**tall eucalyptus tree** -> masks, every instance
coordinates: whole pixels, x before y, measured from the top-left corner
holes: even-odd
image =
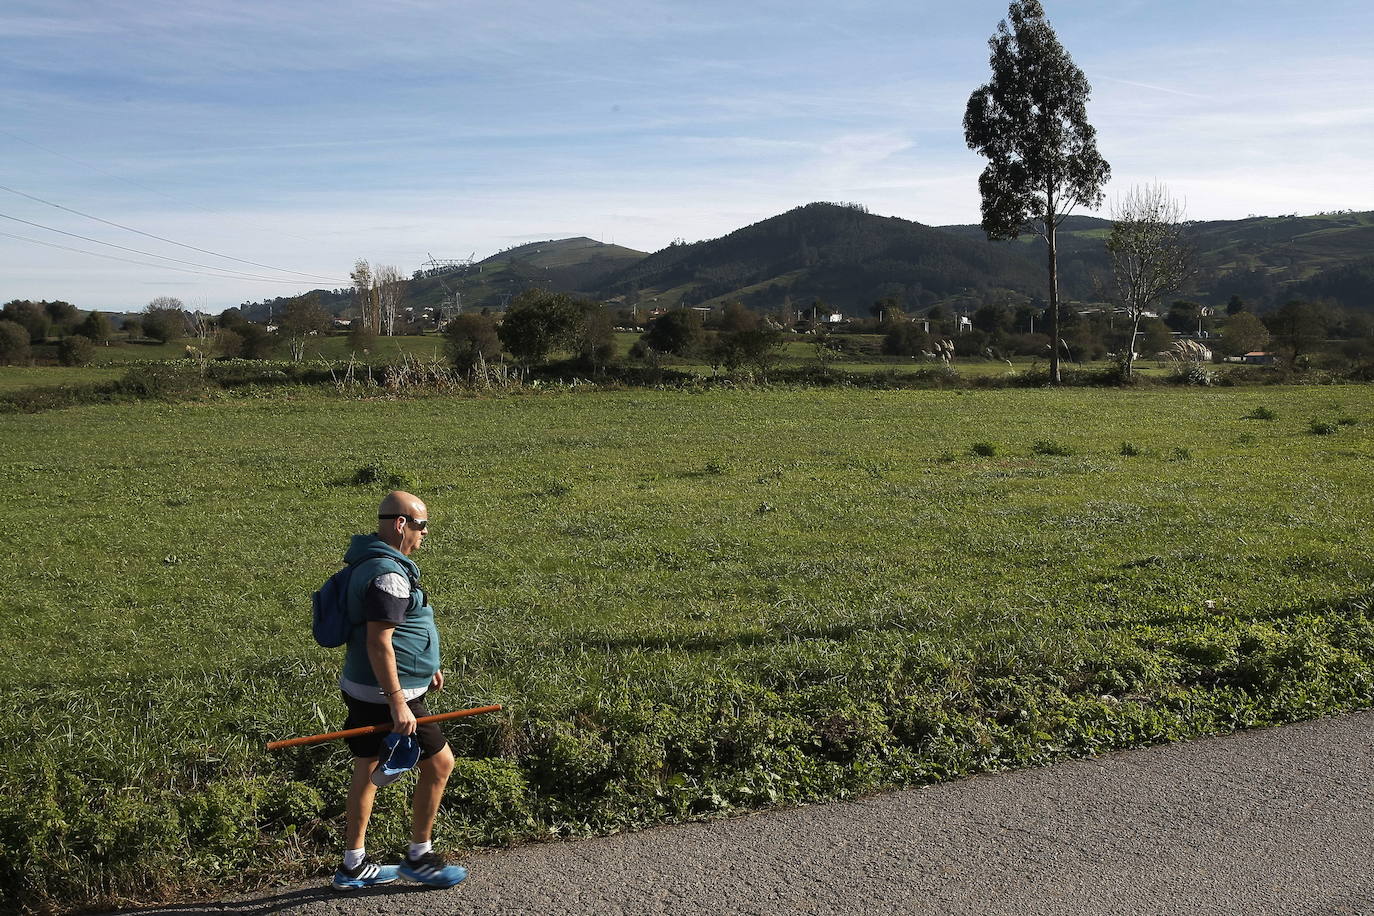
[[[1087,122],[1086,105],[1091,89],[1085,75],[1073,62],[1047,20],[1040,0],[1015,0],[989,42],[992,78],[970,96],[963,121],[967,145],[989,160],[979,179],[982,202],[982,225],[990,240],[1014,239],[1033,224],[1047,243],[1049,280],[1048,313],[1051,348],[1050,374],[1053,382],[1060,382],[1060,349],[1056,230],[1076,205],[1099,206],[1111,167],[1097,152],[1094,128]]]

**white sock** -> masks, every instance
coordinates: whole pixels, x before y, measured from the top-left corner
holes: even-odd
[[[365,859],[365,848],[358,848],[344,851],[344,867],[349,870],[356,869]]]
[[[428,841],[421,843],[411,843],[409,847],[408,857],[412,860],[417,859],[432,850],[432,841]]]

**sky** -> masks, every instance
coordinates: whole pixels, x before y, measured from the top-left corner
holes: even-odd
[[[136,310],[162,295],[212,313],[240,303],[346,285],[356,259],[416,271],[427,258],[481,258],[528,241],[584,236],[645,251],[720,236],[810,201],[856,202],[873,212],[936,225],[979,222],[977,177],[985,162],[965,146],[961,120],[970,93],[989,78],[987,41],[1007,11],[1006,0],[850,0],[843,2],[599,0],[206,2],[202,0],[8,0],[0,10],[0,299],[64,299],[86,309]],[[1374,9],[1369,0],[1044,0],[1050,22],[1093,88],[1087,111],[1113,175],[1107,203],[1136,185],[1162,181],[1198,220],[1374,208]]]

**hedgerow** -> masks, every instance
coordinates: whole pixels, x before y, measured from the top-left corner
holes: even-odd
[[[407,357],[397,364],[309,363],[241,359],[145,361],[134,365],[117,381],[26,388],[0,394],[0,413],[31,413],[88,404],[126,403],[143,400],[190,400],[227,390],[252,390],[307,386],[353,396],[370,394],[419,396],[470,393],[490,389],[441,363]],[[872,389],[879,390],[1005,389],[1050,387],[1049,371],[1039,367],[1000,374],[962,374],[953,366],[856,372],[829,366],[807,366],[773,369],[763,381],[747,371],[706,376],[659,367],[612,365],[591,370],[575,360],[534,367],[525,372],[503,371],[503,389],[523,389],[547,386],[610,390],[633,388],[736,388],[741,386]],[[1358,368],[1345,373],[1317,369],[1299,373],[1272,367],[1234,367],[1215,373],[1199,368],[1178,372],[1157,381],[1141,375],[1125,376],[1119,367],[1062,369],[1060,388],[1115,388],[1165,384],[1235,386],[1303,383],[1325,385],[1370,381],[1369,372]]]

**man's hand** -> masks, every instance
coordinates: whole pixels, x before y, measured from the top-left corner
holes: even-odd
[[[444,676],[442,670],[436,672],[431,682],[430,688],[439,692],[444,688]]]
[[[393,733],[404,735],[413,735],[417,729],[416,717],[403,698],[403,695],[397,694],[391,701],[390,708],[393,725],[392,729]]]

